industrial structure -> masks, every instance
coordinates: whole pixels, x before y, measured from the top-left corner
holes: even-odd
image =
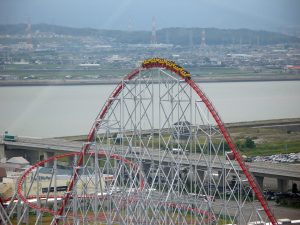
[[[154,16],[152,19],[152,25],[151,40],[151,44],[155,45],[157,44],[156,31],[156,20]]]
[[[143,61],[140,66],[124,77],[109,97],[97,117],[80,152],[54,156],[44,160],[26,170],[18,181],[15,195],[8,199],[2,198],[0,206],[1,216],[0,220],[5,224],[19,224],[33,220],[35,224],[49,223],[54,224],[242,224],[277,224],[276,220],[263,196],[259,186],[247,167],[215,108],[204,92],[194,82],[190,73],[175,63],[161,58],[153,58]]]
[[[205,48],[206,46],[206,39],[205,35],[206,35],[205,29],[203,29],[201,33],[201,42],[200,46],[201,48]]]

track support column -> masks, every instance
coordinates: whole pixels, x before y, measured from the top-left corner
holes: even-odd
[[[263,185],[264,177],[260,176],[255,176],[256,179],[258,184],[261,189],[262,191],[263,189]]]
[[[283,192],[287,192],[288,188],[288,180],[284,179],[279,179],[278,177],[277,182],[277,187],[278,191]]]

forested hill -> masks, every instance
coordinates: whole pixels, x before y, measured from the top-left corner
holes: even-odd
[[[227,45],[228,44],[257,44],[261,45],[285,43],[300,43],[300,38],[273,32],[265,31],[260,31],[245,29],[231,29],[203,28],[181,28],[165,28],[157,31],[156,35],[157,43],[161,43],[179,45],[199,45],[201,42],[201,37],[204,30],[205,33],[206,44],[210,45],[221,44]],[[34,33],[38,31],[64,35],[81,36],[88,36],[97,37],[108,40],[114,43],[143,44],[147,44],[150,43],[151,37],[151,31],[130,31],[110,30],[86,28],[74,28],[54,25],[42,24],[36,24],[31,26],[31,32]],[[18,35],[26,34],[27,24],[18,24],[14,25],[0,25],[0,35],[13,35],[20,34]]]

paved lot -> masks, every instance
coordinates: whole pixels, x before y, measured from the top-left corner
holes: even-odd
[[[300,207],[299,209],[284,207],[280,206],[275,203],[275,201],[268,201],[269,206],[274,210],[275,211],[273,211],[276,218],[277,219],[288,218],[292,220],[296,220],[300,219]]]

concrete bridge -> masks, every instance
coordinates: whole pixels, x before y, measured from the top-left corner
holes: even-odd
[[[48,139],[44,139],[19,137],[16,142],[8,141],[0,141],[0,158],[6,157],[9,158],[16,156],[21,156],[27,159],[32,165],[40,161],[56,155],[54,154],[60,154],[68,152],[79,152],[84,143],[79,141],[69,141],[57,138]],[[264,184],[264,178],[273,178],[277,179],[277,187],[278,191],[285,192],[287,191],[289,181],[300,181],[300,164],[293,164],[281,163],[276,164],[261,162],[256,162],[252,163],[246,163],[249,169],[256,178],[259,185],[263,190]],[[163,154],[163,150],[153,149],[151,155],[151,156],[143,154],[143,152],[134,152],[127,154],[126,158],[131,158],[134,154],[138,153],[145,163],[145,166],[152,161],[157,162],[159,161],[168,167],[172,157],[179,157],[181,165],[188,167],[191,166],[196,167],[198,172],[199,177],[203,177],[207,165],[207,161],[197,159],[197,153],[192,153],[186,156],[171,154],[166,154],[162,161],[161,157]],[[226,170],[229,169],[229,163],[237,164],[235,161],[226,161],[224,157],[224,161],[219,163],[215,162],[210,165],[213,171],[220,175],[222,170]],[[124,153],[125,149],[121,149],[117,151]],[[45,166],[51,166],[50,164]]]

